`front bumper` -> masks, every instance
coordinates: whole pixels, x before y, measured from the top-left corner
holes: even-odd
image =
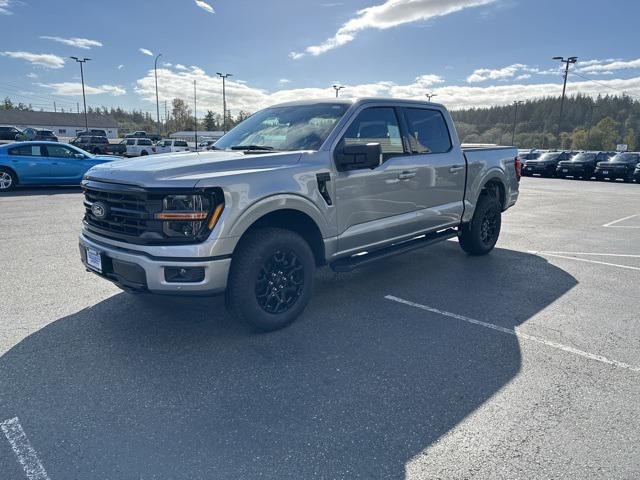
[[[598,167],[594,172],[594,176],[597,178],[610,178],[608,179],[626,178],[628,175],[628,169],[621,169],[613,167],[608,168],[606,167]]]
[[[560,176],[564,176],[581,177],[587,175],[590,177],[593,175],[593,167],[579,165],[567,166],[559,165],[556,169],[556,175]]]
[[[556,170],[556,166],[552,164],[550,165],[525,165],[522,170],[523,175],[527,176],[536,175],[554,175]]]
[[[86,269],[114,283],[125,290],[161,294],[194,295],[213,295],[223,292],[226,287],[231,260],[230,256],[211,258],[200,260],[196,258],[183,259],[177,258],[154,257],[145,252],[110,245],[88,237],[83,232],[79,239],[80,255]],[[181,268],[198,267],[204,268],[204,277],[202,281],[194,282],[168,282],[165,277],[165,270],[168,266]],[[99,252],[102,259],[103,271],[99,272],[89,266],[87,262],[86,253],[87,248]]]

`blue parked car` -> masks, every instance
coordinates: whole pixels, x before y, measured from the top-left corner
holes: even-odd
[[[121,159],[123,157],[94,155],[71,145],[55,142],[35,141],[0,145],[0,192],[9,191],[19,185],[79,185],[85,173],[92,167],[101,163]]]

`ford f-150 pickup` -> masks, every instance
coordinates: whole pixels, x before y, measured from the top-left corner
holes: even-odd
[[[316,267],[327,265],[337,271],[346,271],[379,259],[456,237],[466,254],[485,255],[494,248],[501,229],[501,214],[517,201],[521,165],[515,148],[494,146],[462,148],[449,112],[442,105],[419,101],[371,98],[354,100],[338,99],[284,103],[257,112],[221,138],[211,151],[157,155],[143,159],[113,162],[92,168],[83,181],[85,211],[79,251],[86,268],[132,293],[208,295],[226,292],[226,305],[232,314],[260,332],[284,327],[300,316],[311,297]]]

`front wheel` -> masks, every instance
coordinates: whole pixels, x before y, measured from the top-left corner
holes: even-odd
[[[487,254],[494,248],[499,236],[501,225],[501,205],[494,195],[484,194],[479,197],[473,217],[470,223],[461,226],[458,238],[461,247],[467,254],[476,256]]]
[[[0,168],[0,192],[4,192],[13,190],[18,183],[17,178],[14,173],[10,170],[5,168]]]
[[[281,329],[293,322],[302,312],[311,298],[315,273],[315,261],[313,253],[305,240],[293,231],[277,228],[261,228],[247,234],[234,253],[226,293],[226,304],[231,314],[256,331],[265,332]]]

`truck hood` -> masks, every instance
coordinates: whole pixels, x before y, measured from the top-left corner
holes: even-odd
[[[138,185],[148,187],[184,187],[193,188],[198,181],[211,177],[235,175],[272,170],[286,167],[297,163],[301,156],[301,152],[285,152],[246,154],[242,152],[216,151],[186,153],[180,152],[138,157],[134,159],[124,159],[95,166],[88,171],[84,178],[91,180]]]

